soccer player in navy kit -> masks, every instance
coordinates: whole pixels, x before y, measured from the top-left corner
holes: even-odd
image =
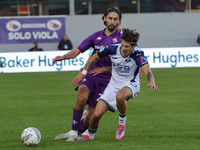
[[[78,135],[78,132],[82,132],[86,130],[88,128],[89,124],[89,120],[91,116],[92,115],[97,102],[96,100],[99,98],[99,94],[103,92],[107,85],[109,81],[111,76],[111,72],[103,72],[103,73],[93,76],[92,74],[88,74],[85,76],[85,80],[78,85],[78,93],[76,102],[74,106],[73,111],[72,128],[70,132],[56,136],[55,140],[65,139],[69,139],[66,141],[75,141]],[[54,64],[57,61],[61,61],[66,59],[70,59],[75,57],[89,49],[91,47],[95,48],[92,54],[93,55],[98,51],[108,45],[113,44],[119,44],[121,41],[121,34],[117,29],[119,25],[121,22],[122,17],[121,13],[119,9],[115,7],[111,7],[106,10],[103,17],[104,24],[106,27],[105,29],[94,33],[88,37],[74,50],[62,56],[56,56],[53,61]],[[111,66],[111,62],[109,57],[105,57],[97,62],[91,69],[91,70],[102,67]],[[86,103],[87,103],[89,104],[88,108],[88,112],[85,118],[81,120],[82,115],[83,113],[83,109]]]
[[[122,35],[121,40],[121,44],[115,45],[106,46],[102,51],[99,51],[95,54],[92,57],[87,63],[84,68],[85,68],[85,74],[80,74],[75,77],[72,83],[75,85],[82,81],[85,77],[85,75],[90,68],[96,63],[96,61],[108,56],[111,58],[112,66],[112,76],[109,83],[104,92],[100,97],[96,106],[93,114],[91,117],[88,130],[90,135],[82,137],[79,137],[75,140],[79,141],[92,140],[97,130],[100,120],[104,113],[109,110],[114,112],[117,108],[119,112],[119,124],[117,132],[115,138],[117,140],[121,140],[124,136],[125,132],[126,120],[126,113],[127,103],[126,101],[130,99],[135,97],[140,91],[139,71],[140,67],[146,75],[149,82],[147,86],[156,91],[160,91],[155,84],[154,78],[146,58],[143,51],[137,46],[137,44],[139,37],[139,33],[131,29],[125,28]]]

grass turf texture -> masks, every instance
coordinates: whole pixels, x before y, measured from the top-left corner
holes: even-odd
[[[33,148],[40,150],[89,150],[98,150],[102,149],[109,150],[130,150],[128,149],[142,150],[200,150],[200,82],[199,78],[200,72],[200,68],[171,68],[169,69],[152,69],[156,80],[157,86],[161,89],[159,93],[146,88],[147,80],[143,73],[141,88],[141,93],[134,99],[128,101],[127,120],[126,133],[124,138],[120,141],[115,141],[115,135],[118,124],[118,113],[107,112],[101,120],[99,128],[96,134],[95,139],[91,141],[79,142],[54,141],[55,136],[61,133],[64,133],[70,130],[72,117],[72,109],[76,99],[76,92],[70,82],[78,72],[60,72],[38,73],[14,73],[8,74],[0,73],[0,150],[21,150]],[[31,126],[38,128],[41,132],[42,138],[38,146],[34,147],[27,147],[20,141],[21,133],[25,128]]]

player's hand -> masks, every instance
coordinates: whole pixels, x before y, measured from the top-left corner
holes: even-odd
[[[152,87],[150,88],[153,89],[158,92],[159,92],[159,90],[155,84],[154,83],[150,83],[146,86],[148,87]]]
[[[96,68],[88,72],[89,74],[93,74],[93,76],[95,76],[101,73],[105,72],[103,67],[99,67],[101,68]]]
[[[53,63],[54,65],[56,61],[61,61],[62,60],[62,56],[57,56],[53,59]]]
[[[72,85],[76,86],[79,82],[80,83],[84,78],[86,76],[81,73],[79,74],[73,79],[72,84]]]

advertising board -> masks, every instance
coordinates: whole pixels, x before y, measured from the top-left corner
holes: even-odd
[[[69,52],[70,51],[51,51],[31,52],[22,52],[4,53],[0,53],[0,71],[4,73],[19,72],[40,72],[63,71],[77,71],[82,67],[84,66],[92,51],[93,50],[88,50],[84,53],[81,53],[78,57],[68,60],[59,61],[54,64],[53,65],[53,60],[57,55],[61,55],[61,56]],[[177,48],[142,48],[146,57],[147,57],[149,63],[152,69],[153,68],[167,68],[176,67],[174,68],[183,67],[200,67],[200,47],[179,47]]]

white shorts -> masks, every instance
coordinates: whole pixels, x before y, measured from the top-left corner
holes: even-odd
[[[140,91],[140,84],[139,84],[132,82],[128,82],[124,84],[120,85],[118,85],[112,82],[110,82],[104,91],[104,93],[102,94],[98,100],[100,100],[106,103],[110,109],[110,111],[115,112],[117,110],[116,99],[116,95],[118,91],[124,87],[128,87],[131,91],[132,92],[132,96],[128,99],[126,100],[132,99],[130,98],[135,98]]]

